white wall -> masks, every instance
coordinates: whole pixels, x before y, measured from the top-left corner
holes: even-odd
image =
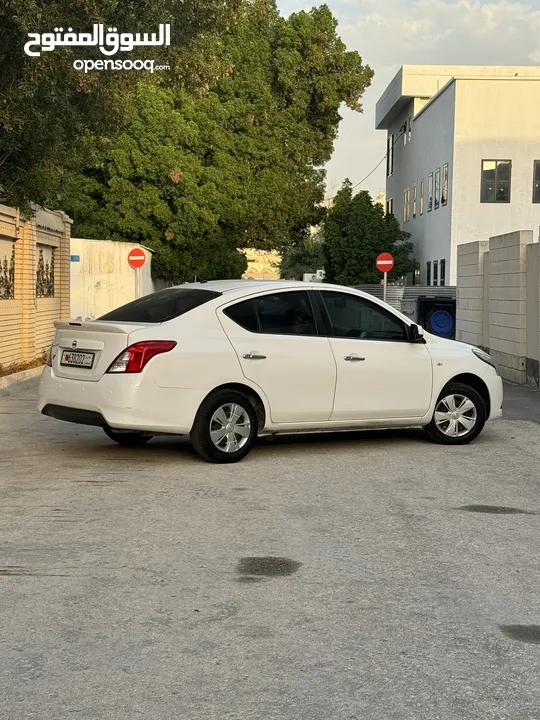
[[[426,284],[426,262],[444,259],[446,263],[446,285],[455,285],[455,275],[450,274],[451,209],[453,200],[452,189],[455,86],[452,84],[432,103],[424,107],[413,122],[411,142],[404,145],[401,138],[394,147],[394,175],[387,179],[386,196],[394,201],[394,214],[401,224],[403,230],[411,233],[415,248],[414,257],[420,264],[421,284]],[[442,167],[447,162],[449,167],[449,193],[447,206],[440,205],[437,210],[427,211],[428,185],[428,175],[440,167],[442,186]],[[411,219],[407,222],[403,222],[403,192],[408,186],[411,190]],[[393,124],[389,131],[398,136],[400,127],[413,110],[413,101]],[[420,182],[424,179],[424,215],[419,215],[420,197]],[[412,218],[412,204],[413,188],[417,184],[417,216]],[[417,112],[422,103],[417,101],[416,106]]]
[[[80,320],[95,319],[115,308],[154,291],[154,286],[151,276],[151,251],[133,243],[71,238],[71,256],[78,256],[81,261],[71,263],[71,318]],[[135,270],[130,267],[127,260],[128,254],[133,249],[143,250],[147,257],[147,261],[141,270]]]
[[[455,154],[454,167],[454,209],[452,219],[452,245],[475,241],[525,228],[538,228],[540,224],[540,204],[532,204],[533,161],[540,158],[540,80],[523,80],[514,78],[507,80],[461,79],[456,82]],[[511,203],[480,203],[481,165],[483,159],[512,159]]]

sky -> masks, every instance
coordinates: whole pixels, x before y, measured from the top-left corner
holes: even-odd
[[[385,130],[374,130],[376,102],[401,66],[405,64],[500,65],[540,65],[540,0],[483,2],[478,0],[325,0],[339,24],[337,32],[350,50],[357,50],[375,74],[371,85],[364,94],[362,115],[344,108],[333,156],[327,167],[327,196],[333,195],[347,176],[355,184],[371,172],[385,154]],[[375,197],[385,186],[385,162],[358,189],[366,189]],[[311,9],[314,0],[276,0],[281,11],[286,17],[292,12]]]

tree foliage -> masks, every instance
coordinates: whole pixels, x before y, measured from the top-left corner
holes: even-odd
[[[336,22],[326,6],[282,18],[273,2],[253,2],[244,6],[242,18],[221,37],[221,63],[225,71],[207,88],[195,89],[140,83],[132,97],[127,126],[112,138],[93,137],[93,159],[82,173],[66,174],[63,184],[64,207],[75,220],[74,234],[142,242],[157,251],[153,264],[157,276],[177,282],[197,275],[207,278],[240,275],[246,261],[236,248],[279,249],[320,218],[324,186],[324,171],[320,168],[330,157],[340,118],[339,107],[342,102],[359,111],[359,100],[373,73],[355,52],[348,52],[336,33]]]
[[[413,245],[409,240],[410,234],[401,230],[398,220],[392,214],[385,214],[381,205],[373,202],[368,192],[363,191],[353,196],[351,183],[346,181],[336,196],[334,203],[326,215],[324,222],[324,239],[323,248],[325,259],[325,281],[346,285],[375,284],[381,282],[381,273],[376,269],[375,262],[378,255],[383,252],[389,252],[394,257],[395,263],[393,270],[388,275],[389,282],[414,271],[416,265],[411,256]]]
[[[130,59],[143,58],[170,65],[172,71],[151,76],[154,82],[186,87],[202,87],[221,71],[218,35],[238,19],[241,0],[129,0],[3,0],[0,5],[0,194],[4,202],[15,206],[44,200],[54,192],[56,174],[64,167],[75,167],[84,162],[87,148],[78,142],[87,129],[108,135],[121,125],[131,97],[131,90],[142,74],[135,71],[98,71],[85,73],[72,67],[75,59],[104,58],[97,49],[59,47],[38,57],[29,57],[23,52],[29,33],[52,32],[55,27],[72,28],[77,32],[88,32],[94,23],[113,24],[121,32],[153,32],[159,23],[171,23],[171,46],[159,50],[142,48],[129,54]]]
[[[281,278],[289,280],[302,280],[304,274],[309,273],[313,274],[324,267],[324,257],[322,243],[322,235],[320,231],[314,235],[307,233],[295,242],[289,244],[282,250],[279,268]]]

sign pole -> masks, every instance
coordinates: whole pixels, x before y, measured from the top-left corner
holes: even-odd
[[[387,277],[388,273],[384,271],[383,278],[383,300],[386,304],[387,290]]]

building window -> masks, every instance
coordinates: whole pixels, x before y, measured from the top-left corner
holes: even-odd
[[[386,159],[387,163],[386,174],[388,178],[393,174],[394,154],[394,134],[391,134],[387,139],[387,152]]]
[[[511,160],[482,160],[481,197],[481,203],[510,203],[511,174]]]
[[[434,201],[434,208],[437,209],[439,208],[440,200],[440,168],[437,168],[435,172],[435,178]]]
[[[0,300],[11,300],[15,297],[14,293],[15,265],[15,247],[13,242],[0,240],[0,253],[4,252],[2,260],[2,254],[0,254]]]
[[[423,216],[424,208],[424,180],[422,179],[420,183],[420,188],[419,209],[419,214]]]
[[[428,206],[427,208],[428,212],[432,211],[433,207],[433,173],[430,173],[428,177]]]
[[[433,264],[433,285],[436,286],[438,285],[438,261],[434,261]]]
[[[417,217],[416,216],[417,210],[417,187],[418,186],[414,185],[413,190],[413,218]]]
[[[439,281],[439,285],[441,286],[445,286],[445,259],[441,259],[443,260],[440,260],[439,269],[440,270],[439,274],[440,276]]]
[[[441,203],[443,206],[447,205],[448,197],[448,163],[443,165],[442,172],[442,180],[441,199]]]
[[[393,213],[393,200],[391,197],[386,203],[386,213],[390,215],[394,214]]]
[[[405,189],[404,198],[404,210],[405,220],[407,223],[410,219],[410,205],[411,197],[410,188]]]
[[[540,160],[535,160],[534,163],[533,186],[533,203],[540,203]]]
[[[407,135],[408,141],[410,144],[412,137],[412,116],[409,116],[408,121],[408,130]]]
[[[427,262],[426,267],[426,285],[429,286],[431,285],[431,262]]]

